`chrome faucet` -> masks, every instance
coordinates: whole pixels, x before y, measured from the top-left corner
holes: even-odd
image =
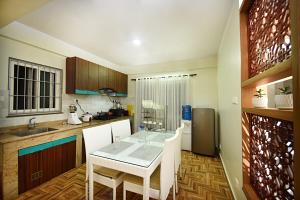
[[[30,118],[29,121],[28,128],[31,129],[35,128],[36,124],[35,119],[37,118],[34,117],[32,118]]]

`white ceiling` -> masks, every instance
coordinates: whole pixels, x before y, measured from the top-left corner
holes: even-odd
[[[216,55],[230,10],[232,6],[233,0],[53,0],[39,9],[19,19],[19,22],[76,46],[117,64],[124,66],[131,66],[170,62],[182,60],[196,59],[200,59]],[[131,42],[138,38],[141,42],[141,46],[136,46]]]

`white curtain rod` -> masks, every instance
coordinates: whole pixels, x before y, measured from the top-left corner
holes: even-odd
[[[151,77],[145,77],[141,78],[131,79],[131,81],[135,81],[139,79],[148,79],[163,78],[178,77],[184,77],[188,76],[193,77],[198,75],[196,74],[187,74],[183,75],[171,75],[165,76]]]

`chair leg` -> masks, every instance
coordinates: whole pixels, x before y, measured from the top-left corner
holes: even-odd
[[[88,193],[89,195],[88,191],[89,187],[88,189],[88,180],[85,184],[85,190],[86,196],[86,200],[90,199],[89,198]]]
[[[175,187],[176,195],[178,192],[178,178],[176,173],[175,175]]]
[[[175,182],[173,185],[173,200],[176,200],[176,194],[174,193],[176,193],[175,189],[176,191],[175,186]]]
[[[179,170],[179,176],[181,180],[182,178],[182,165],[180,163]]]
[[[116,200],[116,188],[117,190],[116,186],[114,187],[113,188],[113,200]]]
[[[124,184],[123,189],[123,200],[126,200],[126,189]]]

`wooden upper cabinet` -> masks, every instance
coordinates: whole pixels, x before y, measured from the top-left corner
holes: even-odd
[[[128,75],[124,74],[119,72],[118,75],[118,83],[117,81],[118,88],[117,86],[118,92],[122,93],[126,93],[127,94],[128,77]]]
[[[96,64],[77,57],[69,57],[66,61],[66,94],[93,94],[97,92],[90,92],[95,91],[102,88],[110,88],[114,90],[118,93],[128,94],[127,93],[128,76],[125,74]]]
[[[89,62],[80,58],[77,58],[76,56],[76,71],[75,88],[77,89],[84,90],[88,90],[89,71]]]
[[[112,70],[113,69],[108,69],[108,88],[110,88],[116,91],[117,87],[116,88],[117,83],[116,85],[117,74],[116,71]]]
[[[88,88],[89,70],[89,62],[85,60],[75,57],[71,57],[66,59],[66,93],[69,94],[75,94],[75,90],[78,89],[83,90],[87,90]]]
[[[89,61],[88,74],[88,90],[92,90],[95,91],[99,89],[98,83],[99,79],[99,74],[98,69],[99,71],[99,66],[97,64],[90,62]]]
[[[128,75],[122,73],[114,70],[108,69],[108,87],[113,89],[118,93],[126,93],[127,95],[127,89]]]
[[[122,81],[123,79],[123,85],[122,86],[123,92],[127,94],[128,92],[128,75],[127,74],[123,74]]]
[[[108,68],[102,67],[104,66],[99,66],[98,71],[98,86],[99,90],[101,88],[107,88],[108,86]]]
[[[118,92],[122,92],[122,73],[116,71],[116,91]]]

